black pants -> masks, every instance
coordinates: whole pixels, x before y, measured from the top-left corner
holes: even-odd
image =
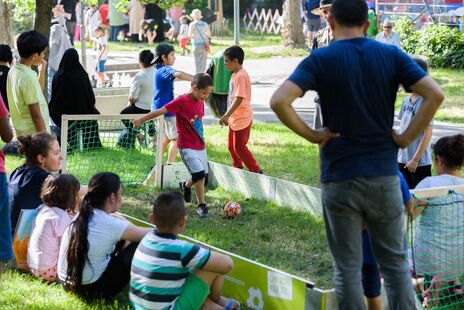
[[[417,167],[416,171],[413,173],[408,170],[405,168],[405,164],[401,163],[399,163],[399,169],[400,171],[403,175],[410,189],[414,189],[420,181],[429,176],[431,176],[431,165],[421,166]]]
[[[119,250],[126,241],[122,241],[116,245],[116,250],[111,254],[111,259],[106,269],[100,278],[96,282],[82,286],[79,294],[85,299],[90,300],[98,298],[111,299],[115,297],[118,293],[122,291],[129,282],[130,278],[131,262],[139,243],[132,242],[127,247],[122,250]]]
[[[98,149],[103,147],[100,140],[99,133],[98,122],[95,120],[78,120],[76,121],[69,121],[68,134],[68,151],[73,152],[71,151],[79,150],[80,146],[80,139],[79,132],[82,136],[82,146],[83,150],[92,149]]]
[[[133,125],[131,121],[126,119],[122,121],[126,128],[120,134],[118,141],[118,146],[125,148],[135,148],[135,140],[137,135],[140,130],[133,128]],[[124,114],[146,114],[150,112],[150,110],[146,110],[138,108],[134,105],[130,105],[124,109],[119,113]],[[152,120],[149,123],[148,133],[151,137],[156,134],[156,130]]]

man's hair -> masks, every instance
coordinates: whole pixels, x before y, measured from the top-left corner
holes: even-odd
[[[210,86],[213,86],[213,81],[210,75],[206,73],[197,73],[193,78],[191,82],[191,86],[197,86],[198,89],[204,89]]]
[[[17,40],[17,49],[19,54],[21,58],[26,59],[30,57],[35,53],[41,54],[48,46],[48,40],[45,36],[38,32],[34,30],[30,30],[20,34]]]
[[[12,64],[13,60],[13,55],[10,46],[9,46],[5,44],[0,44],[0,61],[10,63],[8,64]]]
[[[243,49],[239,46],[231,46],[224,51],[224,56],[226,56],[232,61],[236,59],[238,59],[237,60],[239,64],[243,64],[245,54],[244,53]]]
[[[153,209],[153,214],[155,218],[155,223],[159,229],[171,229],[175,227],[184,216],[185,218],[186,212],[183,197],[179,192],[173,191],[165,192],[159,195],[154,202]]]
[[[368,8],[367,4],[365,0],[334,0],[331,10],[331,14],[337,23],[342,26],[353,27],[361,27],[367,22],[368,18]]]
[[[412,58],[417,64],[422,69],[426,72],[428,73],[429,67],[427,59],[423,56],[412,56]]]

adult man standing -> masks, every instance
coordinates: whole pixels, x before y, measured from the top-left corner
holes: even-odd
[[[328,17],[330,13],[330,9],[333,1],[331,0],[321,0],[318,8],[312,10],[312,14],[319,16],[322,16],[327,24],[327,26],[322,29],[318,30],[314,36],[312,44],[312,51],[329,45],[333,38],[332,32],[330,27],[328,24]]]
[[[378,261],[389,299],[390,309],[414,309],[413,291],[404,248],[404,211],[397,173],[396,159],[398,147],[405,147],[427,126],[444,98],[444,94],[438,85],[419,68],[411,58],[400,50],[364,37],[369,26],[366,0],[333,0],[329,22],[335,40],[326,48],[316,50],[300,64],[290,78],[281,85],[271,99],[271,107],[283,123],[302,137],[321,146],[321,164],[322,202],[328,243],[333,259],[335,288],[340,309],[365,309],[361,279],[362,251],[361,231],[366,223],[375,256]],[[424,99],[424,104],[407,129],[401,134],[392,131],[395,98],[400,83],[420,94]],[[316,91],[320,94],[324,128],[313,130],[297,115],[291,103],[309,89]]]
[[[79,1],[80,0],[62,0],[58,2],[64,7],[64,8],[66,19],[66,24],[67,32],[70,38],[72,46],[73,44],[74,46],[74,34],[76,26],[76,6]]]
[[[306,21],[308,32],[307,38],[309,43],[310,44],[311,44],[315,33],[320,29],[321,25],[321,20],[319,15],[316,15],[312,13],[312,9],[313,10],[319,7],[319,0],[304,0],[303,5],[303,9],[307,19]]]
[[[391,21],[387,20],[385,20],[383,24],[383,31],[377,34],[376,39],[376,41],[383,43],[392,45],[396,46],[400,49],[400,39],[399,34],[393,31],[393,25]]]

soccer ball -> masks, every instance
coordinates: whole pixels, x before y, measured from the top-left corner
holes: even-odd
[[[227,219],[232,219],[236,217],[241,214],[241,208],[239,204],[238,203],[234,201],[231,201],[227,203],[224,208],[224,213]]]

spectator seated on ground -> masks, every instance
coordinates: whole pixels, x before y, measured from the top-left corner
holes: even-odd
[[[148,19],[146,20],[142,20],[140,26],[139,37],[139,41],[143,41],[146,37],[149,44],[153,44],[156,37],[156,31],[158,26],[156,21],[153,19]]]

